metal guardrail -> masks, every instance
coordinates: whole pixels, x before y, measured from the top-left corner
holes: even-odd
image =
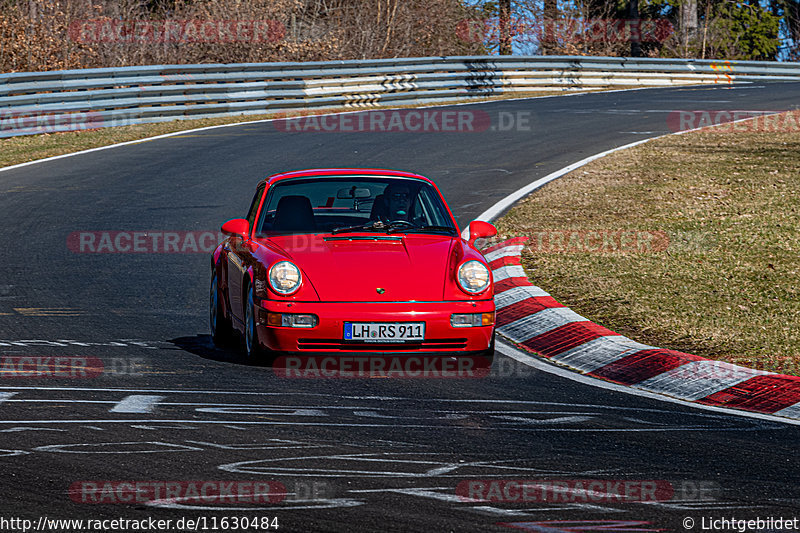
[[[800,80],[800,64],[750,61],[724,62],[705,60],[554,56],[479,56],[292,63],[165,65],[0,74],[0,137],[201,118],[290,112],[305,109],[358,108],[420,104],[543,91],[581,91],[620,87],[731,83],[744,80]]]

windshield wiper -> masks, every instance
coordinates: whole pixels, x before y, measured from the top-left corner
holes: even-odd
[[[333,234],[362,231],[373,231],[377,230],[382,231],[386,230],[389,227],[381,221],[374,221],[369,223],[361,225],[346,227],[348,226],[334,228],[331,232]]]
[[[332,234],[362,231],[379,231],[389,233],[402,230],[402,228],[409,228],[414,227],[414,224],[405,220],[397,220],[389,222],[386,222],[378,220],[362,225],[346,227],[340,227],[334,228],[331,232]]]
[[[390,234],[399,232],[420,233],[446,233],[450,235],[454,235],[455,231],[453,227],[444,226],[429,225],[425,226],[418,226],[402,228],[396,227],[386,232]]]

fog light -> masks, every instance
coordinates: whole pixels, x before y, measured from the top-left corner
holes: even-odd
[[[318,316],[311,314],[292,314],[268,313],[267,322],[268,326],[277,327],[312,328],[318,324]]]
[[[463,327],[469,327],[480,326],[482,321],[481,314],[451,314],[451,326],[456,328]]]
[[[308,314],[282,314],[282,326],[286,327],[307,328],[314,328],[317,324],[317,319],[316,315]]]

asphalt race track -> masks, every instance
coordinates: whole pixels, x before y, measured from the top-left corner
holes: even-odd
[[[281,531],[513,531],[510,526],[532,531],[647,530],[685,531],[684,520],[692,517],[699,532],[703,518],[800,517],[799,426],[706,411],[588,386],[525,366],[497,352],[490,376],[479,379],[284,379],[269,366],[247,366],[236,354],[212,347],[207,320],[209,253],[76,253],[66,245],[71,234],[84,231],[216,231],[224,220],[245,215],[257,180],[273,172],[310,167],[382,167],[412,170],[435,179],[462,226],[504,196],[542,176],[594,153],[668,132],[667,117],[672,110],[783,110],[797,108],[800,83],[762,83],[730,87],[661,89],[499,102],[451,108],[489,114],[493,126],[481,132],[286,133],[265,122],[190,133],[0,172],[0,222],[3,226],[0,289],[0,356],[90,358],[105,370],[93,376],[4,377],[0,382],[0,517],[90,518],[277,517]],[[189,480],[278,482],[287,490],[281,502],[217,503],[171,501],[90,503],[74,487],[82,481],[185,481]],[[653,480],[672,489],[670,498],[619,501],[572,491],[556,501],[470,501],[458,496],[456,486],[468,480]]]

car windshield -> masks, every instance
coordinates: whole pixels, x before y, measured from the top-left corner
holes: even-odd
[[[457,230],[439,194],[430,184],[418,179],[385,177],[343,177],[339,178],[297,178],[280,181],[269,188],[256,230],[258,235],[268,236],[281,234],[370,232],[381,233],[432,233],[457,235]]]

